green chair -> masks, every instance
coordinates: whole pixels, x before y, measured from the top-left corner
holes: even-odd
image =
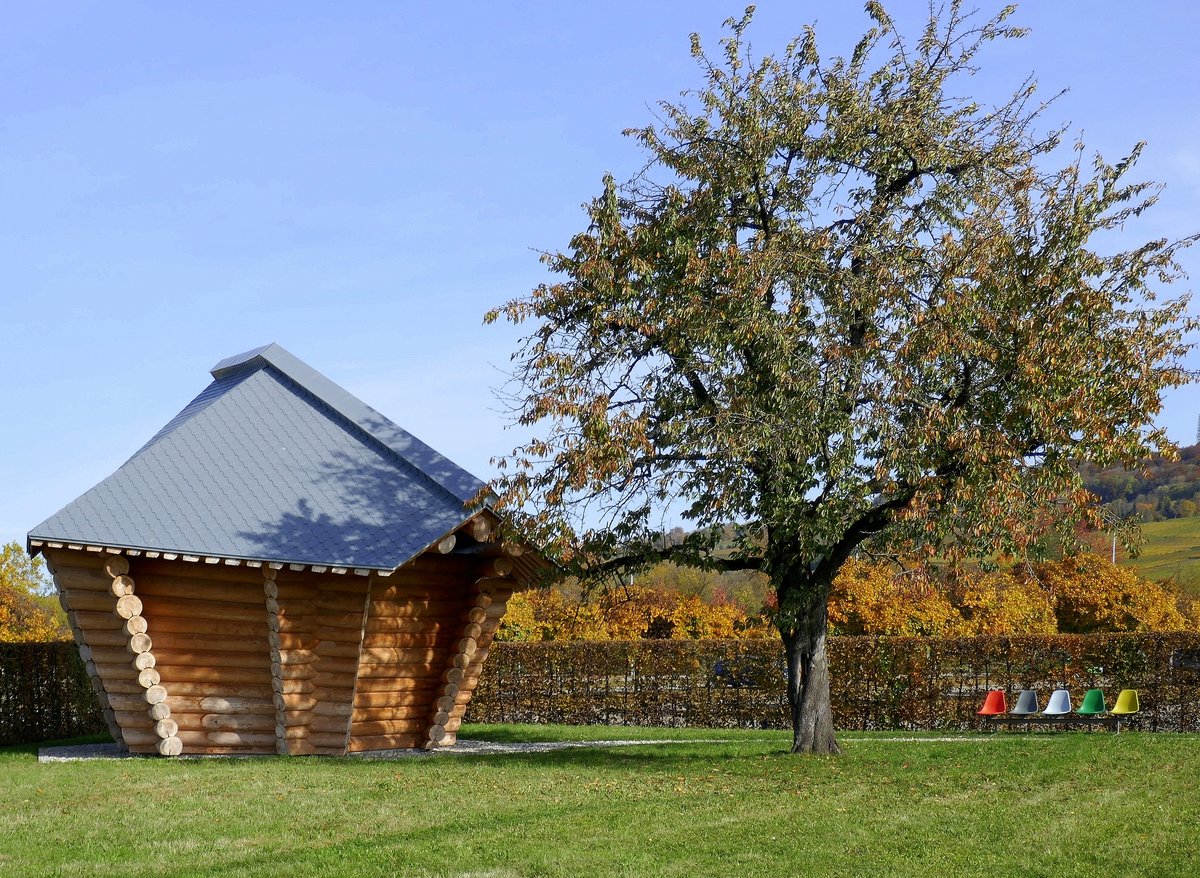
[[[1107,712],[1104,695],[1102,689],[1090,689],[1086,693],[1080,707],[1075,711],[1077,715],[1086,716],[1093,716],[1103,714]]]

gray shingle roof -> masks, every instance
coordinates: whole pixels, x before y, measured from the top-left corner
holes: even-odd
[[[212,371],[214,381],[117,471],[31,531],[28,539],[245,559],[391,570],[470,518],[464,505],[484,484],[274,343],[221,361]]]

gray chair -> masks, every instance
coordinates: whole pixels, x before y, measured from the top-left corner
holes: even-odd
[[[1040,709],[1036,692],[1031,689],[1025,689],[1020,691],[1016,704],[1010,712],[1010,715],[1021,715],[1025,716],[1039,713]]]

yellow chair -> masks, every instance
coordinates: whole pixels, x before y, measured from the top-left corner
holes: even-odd
[[[1140,711],[1139,697],[1137,689],[1124,689],[1119,693],[1116,704],[1110,712],[1110,716],[1116,719],[1116,726],[1115,731],[1119,733],[1122,720],[1129,719]]]
[[[1138,713],[1140,709],[1138,690],[1134,689],[1124,689],[1119,693],[1116,704],[1110,712],[1111,715],[1126,716],[1132,715]]]

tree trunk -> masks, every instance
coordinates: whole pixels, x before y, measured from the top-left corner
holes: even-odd
[[[787,690],[793,729],[792,753],[835,755],[840,751],[834,735],[830,695],[830,684],[826,650],[827,630],[827,589],[814,589],[805,601],[801,612],[781,633],[787,660]]]

